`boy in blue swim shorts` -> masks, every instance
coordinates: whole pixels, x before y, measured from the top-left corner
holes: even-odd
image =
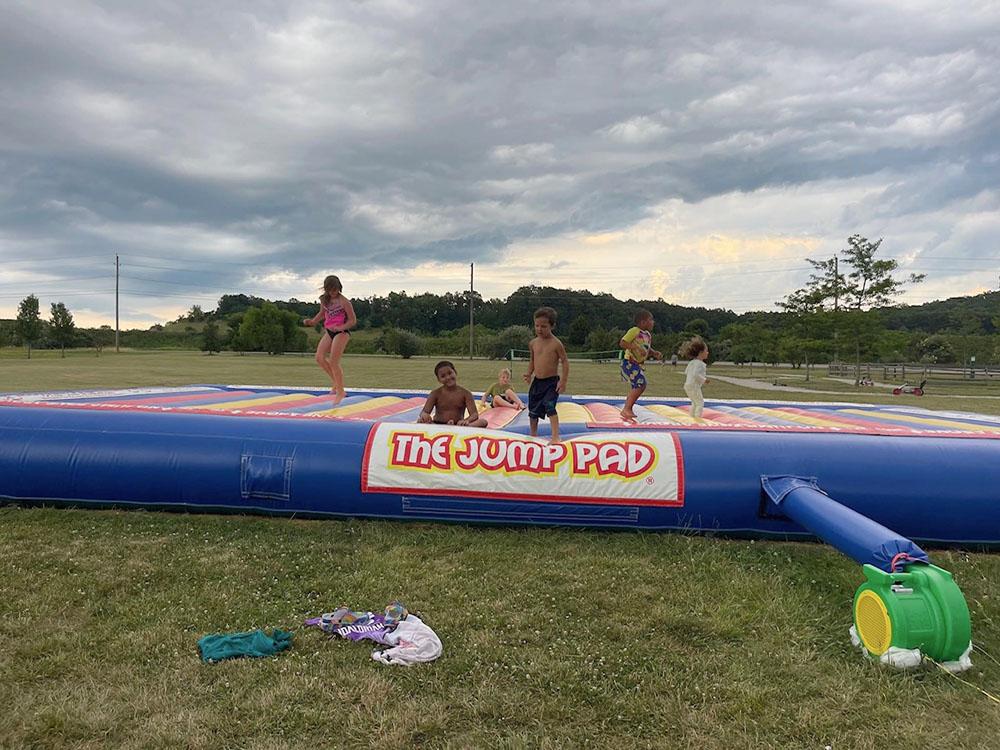
[[[525,382],[530,382],[528,405],[530,433],[533,437],[538,435],[538,420],[548,418],[551,426],[552,442],[559,442],[559,422],[556,408],[556,404],[559,394],[564,392],[568,381],[569,365],[564,346],[552,333],[556,320],[556,311],[549,307],[540,307],[534,314],[534,322],[536,337],[529,342],[530,359],[529,368],[524,377]],[[562,375],[559,374],[560,363],[562,367]]]
[[[637,420],[633,408],[637,400],[647,388],[647,382],[643,369],[643,364],[648,358],[662,359],[662,354],[651,347],[652,336],[651,331],[654,325],[653,315],[647,310],[639,309],[634,316],[635,325],[626,332],[620,341],[620,346],[624,351],[621,367],[621,378],[630,385],[630,389],[621,413],[622,418],[629,422]]]

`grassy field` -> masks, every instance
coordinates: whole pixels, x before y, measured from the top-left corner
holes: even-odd
[[[271,748],[404,743],[418,747],[579,747],[756,748],[997,747],[1000,707],[975,688],[1000,694],[1000,556],[952,550],[933,551],[934,561],[954,574],[969,603],[977,652],[965,683],[932,668],[900,675],[863,661],[847,641],[852,595],[862,577],[857,565],[823,545],[742,541],[683,535],[478,527],[368,521],[307,521],[246,517],[0,507],[0,748]],[[31,361],[10,350],[0,353],[0,391],[217,382],[324,385],[311,357],[209,356],[196,353],[35,353]],[[379,607],[397,597],[421,613],[440,635],[446,652],[438,662],[409,669],[378,666],[364,645],[333,641],[297,626],[304,618],[338,606]],[[297,628],[294,649],[275,658],[201,665],[195,647],[201,634],[259,627]],[[904,399],[815,377],[807,385],[791,372],[754,367],[754,378],[838,392],[814,400],[854,400],[1000,413],[1000,392],[984,386],[981,398],[956,400],[946,393]],[[432,387],[434,361],[349,357],[345,363],[348,387]],[[622,393],[614,365],[577,364],[571,369],[571,393]],[[706,388],[707,397],[805,399],[810,394],[760,390],[715,381]],[[498,363],[456,360],[461,381],[475,390],[492,383]],[[681,372],[652,368],[650,395],[680,395]],[[747,368],[715,368],[709,373],[748,377]]]

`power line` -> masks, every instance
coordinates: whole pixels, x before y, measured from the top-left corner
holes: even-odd
[[[54,284],[70,282],[74,284],[79,281],[98,279],[105,279],[109,278],[109,274],[102,274],[98,275],[78,277],[76,276],[64,279],[55,279],[36,282],[39,284]],[[30,287],[33,282],[29,281],[21,282],[8,282],[0,283],[0,287]]]
[[[34,256],[21,259],[12,259],[3,261],[4,265],[10,265],[24,263],[42,264],[57,261],[84,259],[101,257],[105,258],[109,257],[107,253],[90,255],[77,255],[57,257],[44,257]]]

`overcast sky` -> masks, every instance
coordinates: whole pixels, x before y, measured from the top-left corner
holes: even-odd
[[[853,232],[884,240],[883,252],[928,280],[902,297],[912,303],[997,289],[1000,275],[1000,1],[728,2],[722,10],[698,0],[475,2],[232,0],[173,2],[166,0],[0,0],[0,317],[14,317],[19,299],[35,292],[47,318],[50,302],[64,301],[82,326],[114,322],[114,255],[121,256],[122,326],[144,326],[175,318],[196,303],[210,310],[223,292],[314,300],[324,274],[340,274],[348,297],[468,289],[470,261],[475,263],[476,289],[486,297],[505,297],[522,284],[535,283],[744,311],[769,308],[808,278],[806,257],[830,257]]]

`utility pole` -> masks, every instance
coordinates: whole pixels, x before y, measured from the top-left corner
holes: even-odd
[[[834,340],[834,361],[838,367],[838,377],[839,375],[839,355],[838,338],[839,334],[837,327],[839,320],[839,258],[836,254],[834,257],[834,275],[833,279],[834,291],[834,313],[834,330],[833,334]]]
[[[834,260],[834,283],[835,313],[839,310],[839,257],[835,255]]]
[[[119,346],[119,272],[120,266],[119,257],[116,253],[115,262],[115,316],[116,320],[115,329],[115,348],[117,354],[120,351]]]
[[[472,360],[474,355],[474,263],[470,263],[470,280],[469,303],[470,325],[470,360]]]

